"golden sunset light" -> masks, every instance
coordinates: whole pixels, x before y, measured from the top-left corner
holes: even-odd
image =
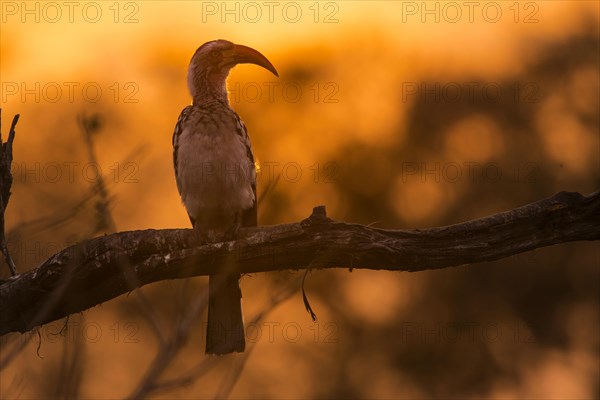
[[[17,1],[0,0],[0,98],[2,143],[7,142],[13,117],[18,114],[10,167],[0,165],[3,242],[17,269],[14,277],[5,253],[0,264],[0,369],[0,397],[10,399],[378,398],[592,399],[600,397],[600,287],[597,219],[581,218],[592,227],[577,232],[566,219],[589,214],[565,211],[566,218],[513,214],[499,215],[499,224],[446,237],[444,228],[509,211],[565,191],[588,196],[600,189],[600,4],[595,1]],[[241,272],[242,318],[226,313],[222,294],[228,289],[239,295],[236,278]],[[228,339],[232,325],[241,330],[237,348],[222,344],[208,321],[209,308]],[[56,274],[36,269],[66,249],[78,249]],[[581,204],[566,200],[538,212],[555,212]],[[331,225],[312,211],[321,204],[332,221],[356,225]],[[249,212],[256,212],[259,227],[304,222],[257,232]],[[597,208],[597,194],[580,203]],[[90,276],[76,273],[81,265],[90,265]],[[39,287],[23,283],[43,277]]]

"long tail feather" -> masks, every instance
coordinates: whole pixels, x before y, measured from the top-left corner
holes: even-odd
[[[206,345],[206,354],[225,354],[235,352],[243,352],[245,348],[245,338],[241,304],[241,291],[239,285],[240,274],[222,274],[209,276],[209,294],[208,321]]]

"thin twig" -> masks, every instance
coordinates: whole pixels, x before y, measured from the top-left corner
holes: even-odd
[[[144,395],[163,393],[173,389],[189,385],[201,378],[222,360],[218,357],[206,357],[197,365],[189,369],[183,374],[178,377],[149,385],[147,390]],[[248,326],[257,325],[272,311],[279,305],[299,290],[301,278],[297,278],[291,282],[282,286],[278,286],[279,290],[271,291],[271,295],[269,301],[250,321]],[[248,359],[252,353],[255,347],[255,343],[250,343],[247,347],[244,353],[235,355],[236,359],[233,367],[221,383],[216,394],[215,398],[227,398],[230,394],[239,379]]]
[[[134,268],[126,257],[123,257],[121,264],[120,262],[121,271],[125,277],[129,285],[130,289],[134,291],[136,299],[144,317],[150,324],[158,340],[160,346],[165,345],[167,341],[163,332],[163,327],[159,321],[158,315],[156,313],[150,302],[143,292],[137,275],[134,272]]]
[[[214,398],[217,399],[224,399],[229,398],[233,389],[238,381],[245,366],[256,345],[253,342],[235,361],[234,366],[222,381]],[[279,305],[288,299],[299,290],[303,279],[302,277],[298,277],[279,289],[280,290],[273,293],[270,298],[269,304],[265,307],[251,320],[250,325],[255,326],[259,324],[263,319]]]
[[[25,348],[33,336],[37,334],[36,329],[27,333],[23,336],[17,337],[15,341],[10,348],[10,350],[8,349],[6,343],[3,347],[2,353],[4,356],[0,360],[0,372],[11,363]]]
[[[116,232],[116,225],[110,209],[111,200],[103,176],[99,175],[95,185],[95,190],[99,194],[99,199],[96,203],[96,209],[99,215],[99,220],[95,231],[99,232],[106,230],[109,232]],[[84,115],[79,115],[78,121],[82,131],[88,152],[89,161],[93,165],[98,165],[97,159],[93,143],[92,136],[100,130],[101,126],[101,120],[99,115],[93,115],[91,118]]]
[[[144,398],[154,391],[158,380],[166,368],[170,364],[186,342],[190,331],[199,318],[200,313],[208,306],[208,290],[205,290],[196,300],[190,308],[185,316],[177,325],[173,333],[168,341],[164,345],[160,346],[159,351],[145,375],[129,398],[134,399]]]

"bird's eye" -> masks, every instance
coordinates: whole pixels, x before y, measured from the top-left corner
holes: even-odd
[[[211,57],[215,58],[219,56],[220,54],[220,52],[216,50],[215,50],[210,53]]]

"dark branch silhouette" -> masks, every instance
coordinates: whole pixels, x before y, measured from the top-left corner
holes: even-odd
[[[9,253],[5,233],[5,222],[4,215],[10,198],[13,179],[11,171],[12,157],[12,148],[15,135],[15,128],[20,116],[18,114],[14,116],[9,132],[8,138],[6,143],[2,142],[1,128],[0,131],[0,247],[10,271],[13,276],[17,274],[16,267]],[[0,126],[1,124],[1,109],[0,111]]]
[[[443,268],[499,259],[537,248],[565,242],[600,239],[600,190],[586,197],[578,193],[561,192],[551,197],[513,210],[450,226],[410,230],[384,230],[360,225],[334,221],[326,217],[325,207],[316,207],[310,217],[297,223],[241,229],[239,240],[200,246],[192,229],[149,230],[122,232],[95,238],[70,247],[51,257],[38,268],[12,278],[0,284],[0,334],[17,331],[26,332],[42,324],[82,311],[146,284],[162,280],[214,274],[224,262],[234,262],[242,274],[290,269],[357,268],[398,271],[417,271]]]

